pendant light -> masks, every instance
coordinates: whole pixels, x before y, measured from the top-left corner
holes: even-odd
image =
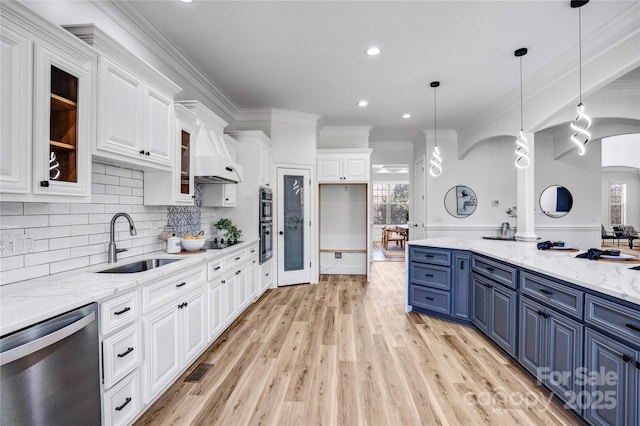
[[[514,55],[520,59],[520,121],[521,127],[519,135],[516,140],[516,147],[515,152],[516,156],[515,165],[517,168],[524,169],[530,165],[529,150],[527,144],[528,142],[524,135],[523,128],[523,92],[522,85],[523,87],[522,66],[522,58],[528,51],[526,47],[515,50]]]
[[[582,76],[581,65],[582,61],[581,34],[581,7],[587,4],[590,0],[571,0],[570,4],[572,8],[578,8],[579,16],[579,102],[577,106],[577,116],[573,121],[570,126],[573,132],[570,138],[573,143],[578,147],[578,155],[584,155],[586,151],[585,147],[591,138],[591,135],[588,130],[592,123],[591,119],[585,112],[585,107],[582,102]]]
[[[440,86],[440,82],[436,81],[430,83],[430,85],[434,90],[434,141],[435,143],[433,151],[431,161],[430,159],[431,166],[429,170],[430,174],[434,177],[440,176],[442,172],[442,168],[441,166],[442,160],[437,143],[437,124],[436,126],[437,109],[436,88]]]

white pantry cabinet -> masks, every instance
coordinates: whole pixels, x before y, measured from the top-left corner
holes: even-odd
[[[194,145],[198,126],[195,114],[180,104],[175,104],[175,111],[176,118],[174,134],[175,141],[174,145],[174,166],[170,172],[164,171],[145,171],[144,176],[144,205],[177,205],[192,206],[195,200],[194,189]]]
[[[2,158],[0,162],[0,189],[3,201],[86,202],[90,201],[91,147],[95,139],[94,126],[95,72],[97,55],[95,51],[66,32],[15,2],[1,2],[2,25],[0,35],[2,50],[0,77],[1,138]]]
[[[317,159],[317,183],[365,183],[370,181],[370,159],[371,149],[322,149],[316,151]]]
[[[64,27],[72,33],[95,48],[99,52],[97,110],[97,140],[93,147],[93,155],[109,163],[120,164],[144,170],[162,170],[171,171],[174,166],[176,140],[174,136],[174,97],[181,89],[157,70],[127,50],[93,25],[73,25]]]

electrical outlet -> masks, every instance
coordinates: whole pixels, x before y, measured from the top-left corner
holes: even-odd
[[[9,239],[7,235],[0,235],[0,256],[3,256],[8,254],[11,248]]]
[[[492,200],[491,203],[492,206],[499,206],[500,202],[499,204],[499,200]]]
[[[342,259],[342,252],[335,252],[334,255],[334,259]]]

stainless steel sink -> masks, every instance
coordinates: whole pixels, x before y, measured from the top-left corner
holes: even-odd
[[[143,260],[118,266],[100,271],[96,272],[101,273],[125,274],[142,272],[156,268],[181,260],[182,259],[147,259]]]

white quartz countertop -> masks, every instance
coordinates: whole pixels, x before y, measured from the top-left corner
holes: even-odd
[[[222,249],[208,250],[195,253],[173,254],[171,255],[161,251],[124,259],[112,264],[102,264],[39,278],[13,283],[0,287],[0,336],[7,334],[93,302],[97,302],[117,294],[177,272],[183,269],[196,267],[208,261],[248,247],[258,241],[252,240]],[[102,270],[149,258],[176,258],[181,260],[160,267],[139,273],[121,274],[97,273]]]
[[[616,262],[606,262],[577,258],[575,256],[586,251],[574,252],[568,252],[560,250],[538,250],[535,242],[503,241],[476,239],[438,238],[410,241],[410,245],[446,248],[452,249],[467,250],[503,261],[510,264],[563,280],[573,284],[640,305],[640,271],[628,269],[640,264],[620,261]]]

